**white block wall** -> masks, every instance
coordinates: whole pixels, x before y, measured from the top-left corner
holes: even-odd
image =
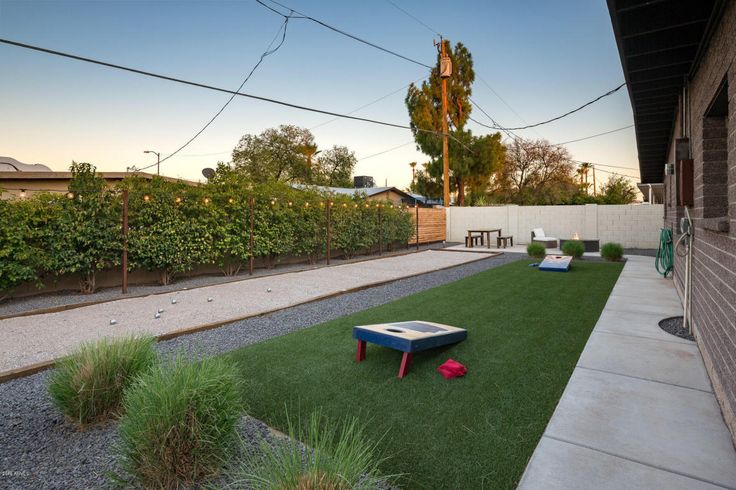
[[[664,205],[604,205],[589,204],[576,206],[519,206],[515,205],[480,207],[452,207],[447,210],[447,241],[463,242],[468,229],[481,228],[501,228],[504,234],[513,235],[515,243],[524,244],[530,241],[532,228],[542,227],[547,235],[559,238],[570,238],[577,232],[581,238],[597,238],[602,242],[617,242],[628,248],[657,248],[660,229],[663,225]]]

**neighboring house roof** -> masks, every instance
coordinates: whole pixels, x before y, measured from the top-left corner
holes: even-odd
[[[51,172],[50,168],[41,164],[27,164],[10,157],[0,156],[0,172]]]
[[[679,98],[685,80],[693,75],[708,45],[710,38],[728,0],[607,0],[610,15],[634,115],[641,179],[641,183],[658,183],[663,181],[664,167],[673,133]]]
[[[0,181],[15,180],[69,180],[73,177],[71,172],[58,172],[47,170],[25,171],[3,171],[0,167]],[[156,176],[155,174],[140,172],[96,172],[97,175],[107,180],[120,180],[134,175],[149,180]],[[160,176],[163,179],[170,182],[182,182],[193,186],[200,185],[198,182],[164,176]]]
[[[292,184],[293,187],[298,189],[309,188],[328,193],[345,195],[349,196],[353,196],[361,194],[365,194],[367,197],[371,197],[380,194],[391,191],[401,195],[406,198],[415,199],[412,195],[395,187],[381,187],[359,188],[348,188],[324,186],[311,186],[299,184]]]

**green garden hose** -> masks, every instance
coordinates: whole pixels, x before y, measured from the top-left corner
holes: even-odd
[[[672,272],[674,263],[673,246],[673,239],[672,230],[667,228],[661,229],[659,245],[656,256],[655,266],[658,273],[665,277]]]

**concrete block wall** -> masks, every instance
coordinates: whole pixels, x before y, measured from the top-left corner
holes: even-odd
[[[547,235],[559,238],[571,238],[576,232],[582,238],[598,238],[602,242],[619,242],[626,248],[657,248],[664,210],[663,205],[601,205],[590,204],[575,206],[520,206],[514,205],[482,207],[450,207],[447,212],[447,241],[463,242],[468,230],[475,228],[501,228],[504,234],[513,235],[515,243],[524,244],[529,243],[532,228],[542,227]]]

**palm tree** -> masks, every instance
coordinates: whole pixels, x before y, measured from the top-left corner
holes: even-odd
[[[581,186],[583,183],[583,177],[584,175],[585,188],[587,193],[588,185],[588,175],[589,171],[594,167],[591,163],[583,162],[585,163],[581,163],[578,172],[580,176],[581,180]]]
[[[317,150],[317,143],[307,143],[300,146],[298,150],[303,154],[306,160],[307,168],[307,179],[311,184],[312,174],[312,158],[321,152]]]
[[[412,185],[414,184],[415,180],[415,168],[417,164],[417,162],[412,162],[409,164],[412,169]]]

